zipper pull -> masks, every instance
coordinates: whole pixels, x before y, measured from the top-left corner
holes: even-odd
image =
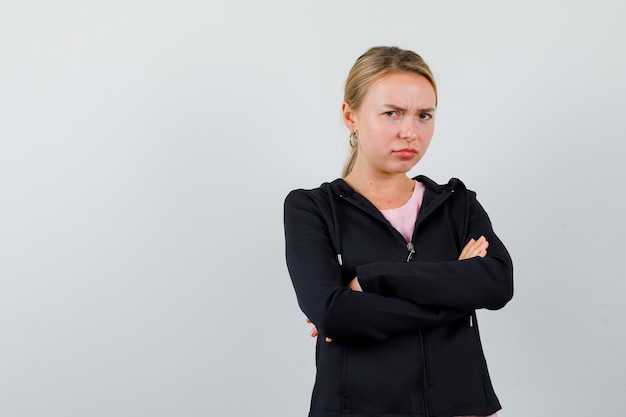
[[[412,259],[415,252],[414,246],[412,242],[408,242],[407,244],[407,248],[409,252],[408,256],[407,257],[406,262],[410,262]]]

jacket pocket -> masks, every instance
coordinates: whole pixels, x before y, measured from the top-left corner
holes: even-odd
[[[416,413],[420,414],[424,412],[422,392],[422,382],[423,368],[421,362],[421,355],[417,335],[413,334],[406,334],[379,341],[352,342],[346,351],[345,370],[345,412],[371,414]]]
[[[429,357],[427,387],[432,413],[436,414],[445,410],[471,406],[485,406],[493,400],[491,387],[476,325],[475,317],[468,316],[447,325],[435,328],[428,332],[425,338]]]

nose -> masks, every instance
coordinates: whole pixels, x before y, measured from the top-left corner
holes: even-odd
[[[410,118],[406,118],[403,122],[399,133],[401,138],[410,142],[414,141],[414,140],[418,139],[419,135],[419,129],[417,121],[413,120]]]

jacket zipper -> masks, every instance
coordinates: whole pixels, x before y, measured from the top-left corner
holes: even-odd
[[[429,204],[423,211],[422,217],[417,219],[415,226],[417,230],[417,225],[423,221],[429,214],[443,203],[447,199],[450,194],[454,193],[454,189],[450,189],[447,193],[442,193]],[[339,198],[347,201],[354,206],[367,213],[379,221],[385,224],[393,230],[401,240],[403,243],[405,242],[403,236],[385,220],[375,215],[364,207],[357,203],[351,198],[346,198],[342,191],[337,194]],[[409,253],[407,257],[407,262],[411,261],[415,253],[415,249],[412,242],[408,242],[406,246]],[[341,254],[338,254],[339,263],[342,264]]]
[[[422,330],[418,331],[421,350],[421,358],[423,366],[423,390],[422,394],[424,406],[424,413],[425,417],[430,417],[430,406],[427,391],[428,371],[425,347]],[[339,197],[347,201],[351,204],[367,213],[376,219],[386,224],[394,230],[404,243],[404,240],[400,233],[386,222],[348,198],[344,198],[344,194],[339,194]],[[406,262],[412,261],[416,251],[412,241],[405,244],[408,251]],[[416,227],[417,229],[417,222]]]
[[[358,204],[350,198],[345,198],[343,193],[340,193],[338,196],[359,209],[365,212],[369,215],[393,230],[393,231],[399,238],[404,245],[405,242],[404,237],[392,226],[385,220],[375,215],[374,214]],[[415,249],[412,242],[406,243],[406,247],[409,252],[407,257],[406,262],[410,262],[412,260],[415,253]],[[338,253],[338,259],[341,265],[342,263],[342,255]]]
[[[425,417],[430,417],[430,406],[427,391],[428,372],[427,365],[425,346],[423,338],[423,334],[421,330],[418,331],[421,351],[421,357],[423,368],[423,390],[422,394],[424,406],[424,411]],[[415,254],[415,250],[414,246],[412,242],[407,242],[407,248],[409,252],[406,262],[410,262]]]
[[[409,252],[406,261],[407,263],[411,261],[415,253],[415,249],[413,244],[412,242],[408,242],[407,244],[407,248]]]

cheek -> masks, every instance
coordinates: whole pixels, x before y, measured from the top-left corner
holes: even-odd
[[[378,133],[383,127],[383,125],[375,120],[369,119],[367,121],[362,124],[362,127],[367,130],[374,133]]]
[[[434,125],[432,125],[425,128],[423,137],[425,138],[424,142],[429,143],[431,142],[434,132]]]
[[[361,130],[360,134],[363,138],[363,142],[368,144],[370,146],[376,146],[377,143],[381,143],[388,134],[388,130],[383,124],[369,122],[369,123],[361,125]]]

